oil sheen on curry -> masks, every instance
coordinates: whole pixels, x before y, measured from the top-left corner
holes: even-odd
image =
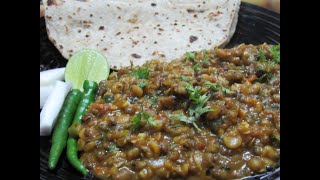
[[[256,46],[242,44],[231,49],[221,49],[205,50],[197,52],[188,52],[182,57],[171,62],[149,61],[141,66],[126,67],[112,73],[107,81],[100,82],[95,102],[91,104],[78,132],[79,137],[78,147],[81,152],[81,161],[96,176],[103,179],[125,180],[138,179],[234,179],[264,173],[280,166],[280,45],[275,46],[264,44]]]

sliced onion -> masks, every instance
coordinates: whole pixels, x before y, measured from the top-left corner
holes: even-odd
[[[47,99],[53,88],[53,85],[49,85],[45,86],[40,86],[40,109],[43,108],[44,105]]]
[[[56,81],[52,90],[52,91],[48,97],[47,101],[46,101],[40,114],[40,136],[46,136],[50,135],[53,127],[64,102],[65,98],[72,87],[72,84],[70,83],[60,81]]]
[[[58,69],[53,69],[40,72],[40,86],[44,86],[51,85],[57,80],[61,80],[60,81],[64,80],[64,76],[65,68],[56,68]]]

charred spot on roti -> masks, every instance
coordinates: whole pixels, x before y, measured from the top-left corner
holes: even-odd
[[[138,58],[137,59],[141,58],[141,56],[135,53],[134,53],[130,55],[134,58]]]
[[[69,32],[69,28],[65,25],[64,25],[66,33],[67,32]]]
[[[103,48],[103,51],[107,51],[107,48]]]
[[[55,5],[60,5],[64,3],[60,0],[48,0],[47,3],[48,6]]]
[[[190,13],[194,13],[196,11],[193,9],[187,9],[187,12]]]
[[[146,38],[146,36],[141,37],[144,38]]]
[[[178,24],[176,23],[172,24],[175,26]]]
[[[198,37],[196,36],[191,35],[189,38],[189,42],[192,43],[197,40],[198,40]]]
[[[59,20],[62,20],[62,17],[59,17]]]
[[[52,16],[46,16],[47,19],[52,20]]]
[[[197,14],[194,14],[193,17],[196,18],[197,18]]]
[[[157,15],[160,13],[156,12],[153,14]]]
[[[157,44],[157,41],[154,41],[154,44]]]
[[[104,26],[100,26],[99,29],[100,30],[104,30]]]
[[[63,46],[61,45],[58,46],[60,47],[58,48],[63,49]]]
[[[161,33],[156,33],[159,35],[161,35]]]
[[[159,27],[159,31],[164,31],[164,29],[160,28]]]
[[[67,51],[70,53],[73,53],[73,50],[72,49]]]
[[[77,12],[80,12],[81,8],[79,6],[77,9]]]
[[[121,19],[121,16],[118,16],[118,19]]]
[[[80,30],[79,28],[78,33],[81,33],[81,29]]]
[[[133,45],[136,45],[140,42],[139,41],[132,40]]]
[[[88,16],[93,17],[93,14],[91,14]]]
[[[89,37],[88,33],[87,35],[85,35],[86,38],[90,38]]]
[[[121,10],[121,8],[119,6],[115,7],[119,10]]]
[[[117,36],[121,34],[121,32],[117,32],[116,35]]]
[[[137,22],[138,20],[136,16],[135,17],[128,19],[128,23],[129,22],[133,24]]]
[[[152,7],[156,6],[156,3],[151,3],[151,6],[154,6]]]

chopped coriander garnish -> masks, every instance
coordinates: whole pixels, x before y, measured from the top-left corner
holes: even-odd
[[[153,119],[155,118],[151,118],[153,117],[146,113],[143,113],[143,117],[151,126],[155,126],[157,124],[155,120]]]
[[[269,53],[270,52],[272,56],[274,61],[272,62],[279,63],[280,63],[280,44],[276,45],[274,45],[269,49]]]
[[[130,61],[130,66],[132,71],[133,69],[133,65],[134,67],[133,62],[134,61]]]
[[[205,58],[206,52],[206,50],[203,50],[201,53],[202,57]]]
[[[195,58],[195,54],[191,52],[186,52],[185,55],[189,60],[194,60]]]
[[[186,76],[182,76],[179,78],[183,81],[188,81],[188,77]]]
[[[144,120],[152,126],[154,126],[157,124],[153,117],[152,116],[142,111],[141,111],[135,115],[132,119],[131,121],[132,123],[132,128],[133,130],[137,130],[137,128],[141,125],[141,121]]]
[[[197,71],[201,70],[201,66],[198,64],[195,65],[191,68],[194,69],[196,71]]]
[[[139,68],[131,73],[132,76],[135,76],[140,79],[148,79],[149,73],[149,67],[148,64],[145,68],[137,67]]]
[[[206,81],[204,85],[208,87],[214,91],[221,91],[225,93],[225,94],[229,94],[231,93],[230,89],[224,87],[218,84],[212,83],[208,81]]]
[[[206,57],[205,59],[206,54],[206,50],[203,50],[202,53],[203,60],[202,61],[203,63],[207,63],[209,61]]]
[[[258,59],[259,57],[258,61],[263,62],[267,61],[266,60],[266,56],[265,56],[262,48],[260,48],[258,54],[257,52]]]
[[[194,117],[193,116],[189,117],[186,116],[182,114],[180,114],[173,116],[174,121],[175,120],[178,120],[183,122],[192,124],[198,131],[202,131],[201,130],[197,125],[195,122],[197,119]]]
[[[145,81],[143,81],[138,84],[138,85],[140,88],[144,88],[147,84],[147,82]]]
[[[189,95],[189,99],[192,101],[192,105],[188,108],[189,117],[183,114],[174,115],[173,118],[175,120],[183,121],[183,122],[192,124],[198,131],[202,131],[201,130],[197,125],[196,122],[200,117],[203,114],[207,112],[211,111],[213,110],[207,107],[203,107],[208,100],[209,100],[210,96],[205,95],[201,95],[201,88],[199,87],[192,87],[194,86],[189,83],[186,83],[185,86],[186,90],[187,90]]]
[[[117,146],[115,145],[117,144],[111,144],[110,146],[109,144],[108,151],[111,152],[118,151],[119,150]]]
[[[262,83],[265,83],[269,81],[273,78],[274,78],[274,75],[270,72],[268,73],[266,73],[264,74],[255,81]]]
[[[159,97],[155,95],[153,95],[150,99],[151,103],[153,104],[157,104]]]
[[[138,113],[132,118],[131,123],[133,124],[132,129],[136,130],[140,125],[141,124],[142,112],[141,110],[139,113]]]
[[[169,127],[172,128],[183,127],[185,125],[180,124],[176,124],[172,126]]]

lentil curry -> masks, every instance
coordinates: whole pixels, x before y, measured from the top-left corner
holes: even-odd
[[[231,49],[218,49],[196,52],[189,52],[179,59],[170,62],[150,61],[139,67],[126,67],[112,73],[107,81],[100,82],[96,101],[89,106],[88,113],[82,118],[83,122],[78,133],[79,137],[78,147],[81,152],[81,162],[97,176],[103,179],[127,180],[134,179],[234,179],[268,171],[280,165],[280,56],[279,52],[280,46],[273,46],[265,44],[255,46],[242,44]]]

